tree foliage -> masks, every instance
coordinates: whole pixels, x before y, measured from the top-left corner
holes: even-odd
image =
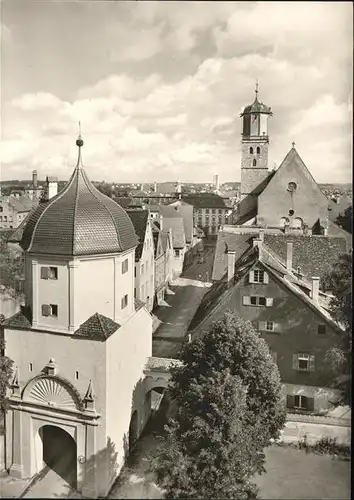
[[[24,261],[23,254],[15,251],[8,247],[6,240],[1,239],[0,244],[0,284],[5,286],[5,291],[13,296],[17,296],[19,282],[24,279]]]
[[[330,311],[334,319],[343,327],[343,331],[337,334],[336,343],[327,353],[326,358],[329,367],[333,382],[333,386],[339,390],[341,396],[338,403],[351,405],[351,382],[352,360],[352,253],[345,253],[340,255],[325,279],[325,287],[332,292],[333,296],[330,302]]]
[[[0,419],[7,407],[7,393],[10,386],[10,380],[12,375],[13,365],[13,361],[5,355],[4,351],[5,347],[3,336],[3,325],[5,318],[1,313],[0,318]]]
[[[167,498],[255,498],[257,490],[251,479],[253,475],[264,471],[264,448],[277,438],[285,423],[285,408],[278,369],[272,359],[265,341],[255,332],[250,323],[227,313],[223,319],[213,324],[210,332],[188,344],[182,350],[181,358],[183,365],[172,370],[172,384],[170,395],[177,409],[166,428],[167,436],[155,459],[153,466],[161,486],[165,489]]]
[[[349,206],[346,210],[337,217],[336,222],[339,226],[346,230],[347,232],[352,233],[352,206]]]

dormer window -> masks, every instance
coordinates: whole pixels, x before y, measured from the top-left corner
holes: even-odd
[[[57,280],[58,278],[58,268],[56,267],[46,267],[42,266],[41,269],[41,279],[53,280]]]

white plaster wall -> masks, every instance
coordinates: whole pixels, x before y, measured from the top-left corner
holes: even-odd
[[[153,305],[153,300],[155,292],[155,277],[154,244],[150,220],[148,220],[144,243],[139,265],[137,267],[137,273],[136,286],[137,292],[136,297],[146,303],[146,308],[151,312]],[[144,264],[144,271],[142,274],[142,264]],[[142,288],[144,285],[144,293],[142,293]],[[147,299],[149,296],[149,301],[147,304]]]
[[[310,444],[314,444],[323,438],[335,438],[339,444],[350,445],[351,441],[351,428],[348,426],[328,425],[324,424],[318,424],[303,422],[296,422],[288,420],[284,429],[281,433],[280,441],[287,443],[293,443],[303,439],[306,435],[307,442]]]
[[[131,416],[133,409],[138,409],[139,431],[141,431],[145,423],[144,399],[145,393],[145,386],[143,369],[152,351],[152,318],[143,307],[113,335],[106,341],[107,357],[107,437],[113,441],[116,454],[117,468],[115,474],[117,475],[125,460],[125,448],[128,444],[129,428]]]
[[[120,324],[124,322],[134,311],[134,249],[123,254],[119,254],[92,259],[81,259],[75,269],[74,288],[75,326],[79,326],[91,316],[96,313],[104,315],[115,320]],[[128,296],[128,306],[121,310],[121,300],[126,293]],[[122,274],[122,262],[128,258],[128,272]]]
[[[314,413],[324,413],[332,407],[331,401],[336,401],[339,392],[334,389],[322,387],[300,385],[288,384],[284,384],[285,390],[285,394],[292,395],[302,395],[310,398],[314,398]]]
[[[4,333],[6,344],[5,354],[12,359],[19,369],[19,380],[21,388],[31,379],[42,371],[48,363],[50,358],[54,358],[58,368],[58,374],[70,381],[77,389],[82,397],[84,397],[91,378],[96,396],[96,408],[99,413],[104,412],[106,401],[106,358],[105,343],[83,339],[76,339],[71,336],[51,333],[42,331],[12,330],[5,329]],[[32,363],[33,371],[29,371],[29,363]],[[75,378],[75,371],[78,371],[78,379]]]
[[[35,268],[35,273],[32,279],[37,280],[38,286],[38,300],[37,307],[38,327],[62,330],[68,329],[69,321],[69,275],[68,262],[56,259],[42,259],[35,259],[38,263]],[[58,267],[58,280],[45,279],[41,279],[41,267],[47,267],[49,266]],[[42,316],[42,304],[54,304],[58,305],[58,316]]]

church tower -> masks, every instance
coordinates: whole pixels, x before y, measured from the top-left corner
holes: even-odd
[[[241,172],[241,200],[252,193],[258,194],[257,188],[268,176],[268,146],[269,142],[268,129],[268,118],[272,115],[271,108],[267,106],[258,100],[258,84],[257,82],[255,93],[256,95],[253,104],[245,107],[244,111],[239,115],[243,118]]]

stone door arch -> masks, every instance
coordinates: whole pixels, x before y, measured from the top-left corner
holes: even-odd
[[[39,448],[38,453],[41,453],[43,466],[52,470],[68,483],[73,488],[77,489],[77,447],[75,439],[66,431],[62,428],[56,425],[46,424],[39,428],[38,433],[37,445]]]

